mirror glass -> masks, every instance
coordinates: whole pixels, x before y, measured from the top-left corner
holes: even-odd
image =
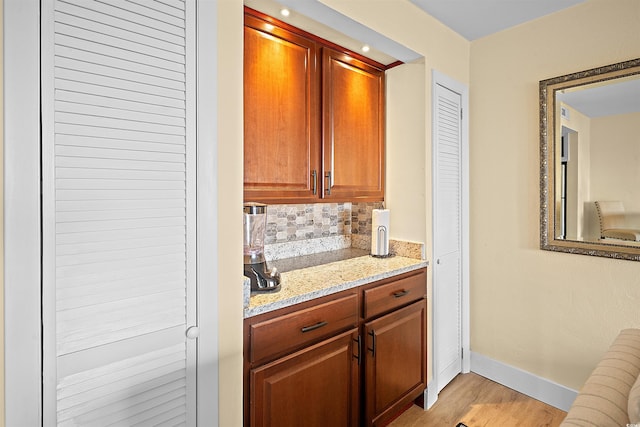
[[[541,191],[541,249],[634,260],[640,260],[640,58],[619,63],[540,81]]]

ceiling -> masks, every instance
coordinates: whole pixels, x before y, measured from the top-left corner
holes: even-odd
[[[472,41],[486,36],[585,2],[586,0],[408,0],[467,39]],[[568,91],[558,96],[569,105],[591,118],[640,112],[640,79],[634,77],[627,79],[621,79],[617,83],[595,84],[588,88],[584,87],[574,91]]]
[[[621,78],[603,83],[598,83],[580,87],[578,90],[568,90],[557,92],[557,98],[588,117],[592,118],[633,113],[640,112],[640,79],[637,75],[626,78]]]
[[[462,36],[471,41],[541,17],[584,2],[587,0],[408,0]]]

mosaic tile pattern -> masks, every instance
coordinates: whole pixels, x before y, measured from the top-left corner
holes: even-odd
[[[268,260],[285,258],[319,252],[326,250],[336,250],[352,246],[353,236],[359,236],[353,246],[364,249],[369,249],[372,223],[372,210],[383,208],[383,202],[369,202],[355,203],[348,202],[344,203],[332,203],[269,205],[267,209],[267,221],[265,235],[265,255]]]
[[[299,241],[334,236],[347,236],[351,234],[351,203],[319,203],[313,204],[269,205],[267,209],[267,220],[265,238],[265,245],[287,242]]]
[[[342,203],[293,204],[289,205],[268,205],[267,210],[267,220],[265,238],[265,245],[326,237],[341,236],[349,236],[353,233],[367,235],[371,233],[372,210],[382,208],[383,202],[367,203],[355,203],[347,202]]]
[[[372,221],[372,213],[373,209],[383,209],[383,202],[371,202],[369,203],[353,203],[351,215],[351,233],[354,234],[369,236],[371,235]]]

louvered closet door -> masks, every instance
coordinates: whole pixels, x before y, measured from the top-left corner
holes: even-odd
[[[186,330],[195,324],[195,207],[194,70],[194,3],[177,0],[42,0],[42,16],[43,308],[44,328],[44,424],[65,426],[148,425],[195,425],[195,339],[186,339]]]
[[[462,369],[462,340],[461,319],[462,315],[461,300],[462,279],[461,270],[462,238],[462,144],[461,95],[438,84],[435,89],[434,152],[435,171],[434,178],[434,257],[436,261],[433,272],[434,288],[435,341],[437,345],[434,349],[437,384],[437,392],[443,389]]]

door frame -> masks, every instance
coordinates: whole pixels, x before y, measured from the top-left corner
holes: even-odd
[[[467,374],[470,370],[470,311],[469,288],[469,178],[469,95],[467,85],[461,83],[435,69],[432,69],[431,101],[432,117],[432,174],[435,174],[435,152],[437,148],[435,144],[436,137],[435,132],[436,94],[436,86],[439,85],[459,94],[461,98],[462,113],[461,128],[461,241],[461,329],[461,346],[463,354],[462,363],[462,372]],[[427,387],[425,409],[429,408],[436,402],[438,394],[437,390],[436,351],[431,351],[432,357],[433,376],[430,383]],[[433,338],[432,342],[434,349],[439,345],[435,322],[437,307],[437,293],[434,277],[431,319]],[[434,235],[433,229],[436,215],[432,215],[432,238]],[[435,196],[435,189],[432,187],[432,203]],[[435,254],[435,247],[432,247],[432,254]],[[432,175],[432,186],[435,180]]]
[[[3,177],[4,239],[3,258],[4,318],[4,425],[48,425],[53,421],[43,419],[42,336],[41,196],[40,78],[40,0],[3,0],[4,101],[3,108]],[[218,225],[217,179],[215,173],[217,161],[217,67],[217,28],[209,23],[218,21],[218,2],[198,1],[196,5],[197,57],[197,187],[209,190],[197,192],[197,280],[199,340],[197,354],[197,422],[216,427],[219,421],[218,346]]]
[[[41,278],[40,251],[41,244],[40,225],[40,133],[39,125],[40,87],[40,6],[38,0],[4,0],[3,20],[4,34],[3,46],[4,52],[4,103],[3,107],[4,145],[4,251],[4,305],[5,425],[40,425],[42,421],[41,368]]]

